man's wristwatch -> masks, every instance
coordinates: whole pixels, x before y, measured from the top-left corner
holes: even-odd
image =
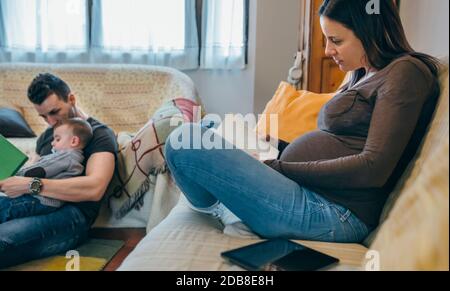
[[[40,194],[40,193],[42,189],[42,182],[40,178],[33,178],[29,185],[29,192],[32,194],[36,195]]]

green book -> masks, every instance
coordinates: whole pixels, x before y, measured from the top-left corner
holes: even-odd
[[[27,156],[0,134],[0,181],[10,177],[14,176],[26,162],[29,158]]]

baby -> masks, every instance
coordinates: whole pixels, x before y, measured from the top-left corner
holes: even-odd
[[[93,130],[88,122],[78,118],[74,118],[61,122],[54,127],[52,150],[53,153],[39,158],[37,162],[30,166],[22,169],[17,173],[17,176],[52,179],[61,179],[79,176],[83,174],[84,170],[83,162],[84,160],[83,150],[93,137]],[[4,197],[0,197],[0,223],[19,218],[46,214],[54,211],[65,203],[61,201],[39,195],[27,194],[16,198]]]

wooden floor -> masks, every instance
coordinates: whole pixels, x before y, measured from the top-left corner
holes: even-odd
[[[126,243],[106,266],[105,265],[104,271],[115,271],[136,246],[145,235],[145,228],[124,228],[114,229],[96,228],[91,230],[90,235],[91,238],[101,239],[122,240]]]

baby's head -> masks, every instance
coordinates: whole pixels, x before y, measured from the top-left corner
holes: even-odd
[[[72,118],[59,122],[54,128],[53,140],[51,144],[55,151],[75,149],[76,150],[83,150],[93,137],[93,131],[89,123],[83,119],[77,118]]]

